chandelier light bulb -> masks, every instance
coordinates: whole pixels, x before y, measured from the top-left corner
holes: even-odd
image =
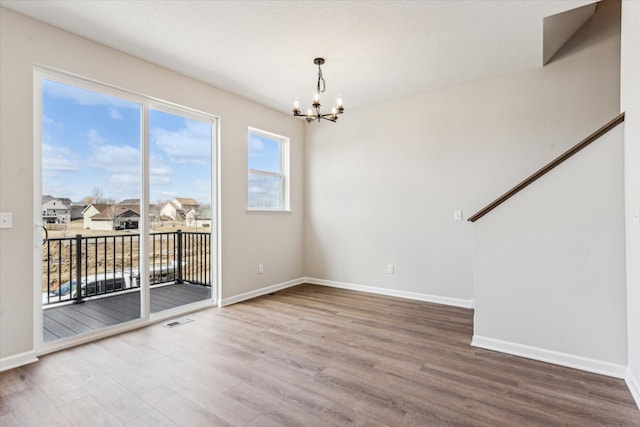
[[[300,110],[300,103],[298,99],[297,99],[295,100],[294,100],[293,104],[294,110]]]
[[[343,105],[343,100],[341,96],[338,96],[336,100],[336,103],[338,107],[342,107]]]

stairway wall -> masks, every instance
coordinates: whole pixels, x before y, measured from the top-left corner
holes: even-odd
[[[475,224],[475,288],[474,345],[624,378],[627,362],[624,201],[624,169],[623,150],[624,128],[621,124],[479,220]]]

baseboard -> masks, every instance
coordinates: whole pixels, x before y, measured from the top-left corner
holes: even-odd
[[[639,409],[640,409],[640,387],[636,379],[632,374],[631,370],[628,367],[625,379],[625,381]]]
[[[464,308],[473,308],[473,300],[469,300],[446,297],[432,295],[391,289],[367,286],[334,281],[307,277],[303,283],[315,284],[344,289],[366,292],[384,295],[428,302]]]
[[[477,347],[509,354],[549,363],[581,370],[617,378],[624,379],[627,375],[627,366],[613,363],[560,352],[525,345],[491,338],[475,335],[474,334],[471,345]]]
[[[10,356],[0,359],[0,372],[8,370],[15,368],[35,362],[39,360],[36,356],[36,354],[33,350],[28,352],[24,352],[16,355]]]
[[[257,297],[273,292],[284,289],[301,284],[306,283],[304,278],[301,278],[273,285],[230,297],[221,299],[221,306],[226,306]]]

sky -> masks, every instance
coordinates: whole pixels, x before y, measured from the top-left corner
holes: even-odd
[[[248,138],[248,169],[276,173],[281,173],[281,144],[279,140],[266,137],[260,134],[253,133],[249,133]],[[248,208],[281,208],[281,188],[280,179],[276,177],[262,175],[249,172],[248,181]]]
[[[91,196],[97,187],[104,197],[117,200],[141,198],[141,118],[142,106],[136,103],[45,79],[42,88],[42,193],[58,197],[66,197],[74,201],[81,201],[84,197]],[[211,204],[211,163],[212,129],[211,123],[198,121],[157,110],[149,110],[150,203],[170,200],[176,197],[194,198],[202,205]]]

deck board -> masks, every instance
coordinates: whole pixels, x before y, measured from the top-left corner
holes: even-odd
[[[139,291],[120,294],[116,294],[97,299],[87,301],[81,304],[71,304],[45,309],[43,313],[43,340],[47,343],[104,328],[140,318],[140,298]],[[210,298],[212,288],[184,283],[151,288],[151,312],[153,313]]]

